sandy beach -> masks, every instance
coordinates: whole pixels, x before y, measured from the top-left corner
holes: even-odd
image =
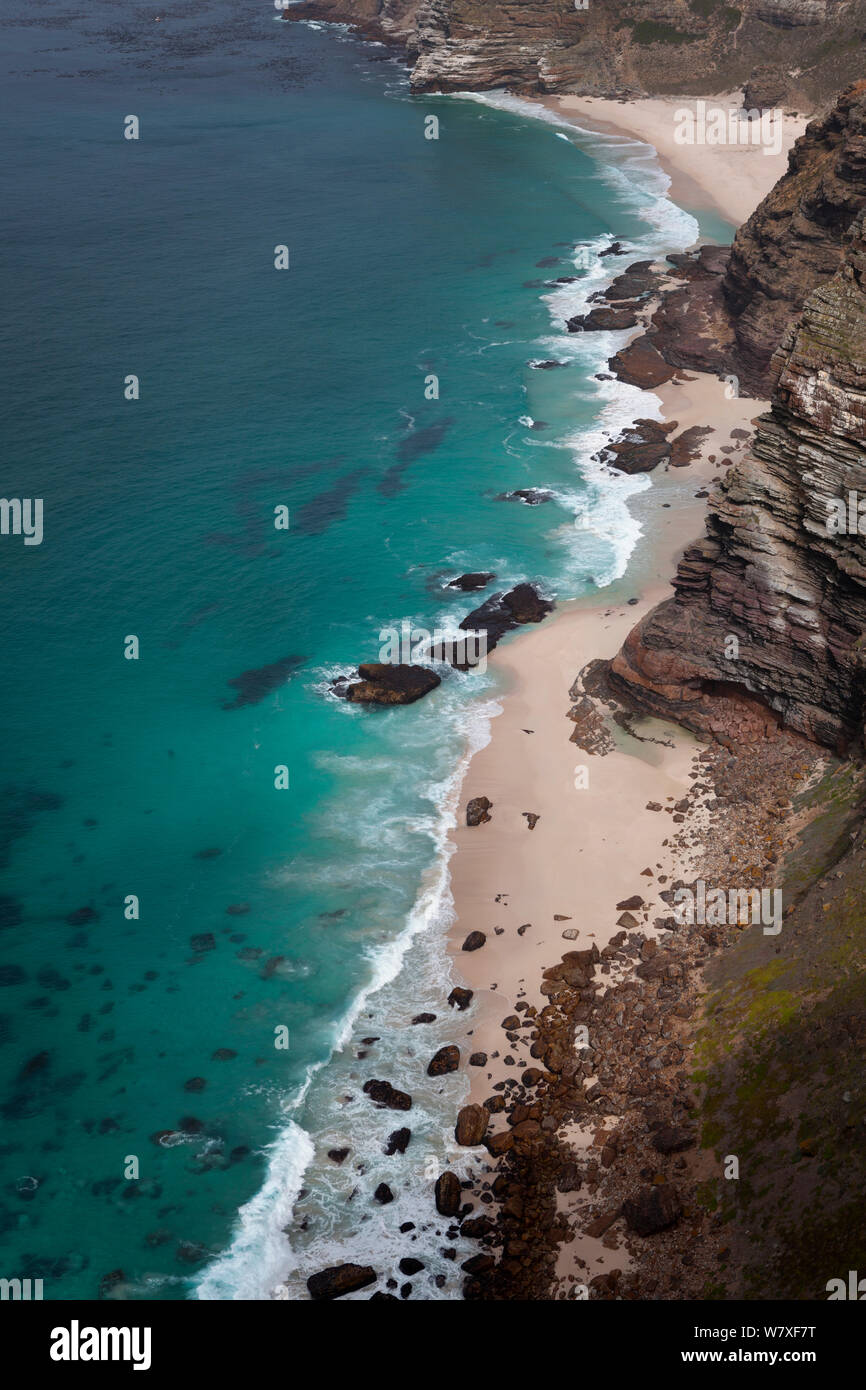
[[[671,180],[669,195],[674,202],[691,209],[712,208],[737,225],[745,221],[787,169],[788,153],[797,138],[804,132],[809,116],[798,113],[783,113],[779,118],[780,131],[773,135],[770,145],[735,143],[715,145],[677,143],[677,112],[689,109],[696,112],[698,98],[644,98],[626,102],[602,98],[567,95],[540,98],[545,106],[576,125],[639,139],[655,147],[661,165]],[[702,99],[708,108],[736,111],[741,107],[742,93],[735,92]]]
[[[739,456],[764,403],[727,397],[722,381],[692,372],[647,395],[647,415],[660,401],[662,417],[682,431],[696,424],[713,427],[696,460],[685,469],[657,468],[650,488],[630,499],[629,507],[643,528],[625,577],[593,598],[561,604],[552,618],[494,651],[491,659],[505,690],[488,745],[473,757],[464,781],[451,872],[455,917],[449,941],[456,977],[475,992],[473,1008],[455,1034],[470,1077],[470,1102],[481,1104],[531,1063],[529,1038],[515,1040],[514,1009],[543,1009],[542,974],[570,950],[603,949],[617,932],[622,902],[637,895],[643,898],[639,928],[649,937],[660,935],[652,924],[669,910],[658,898],[664,883],[689,871],[670,846],[672,808],[689,790],[700,745],[687,731],[654,720],[640,721],[637,738],[609,720],[613,751],[592,756],[571,741],[569,689],[587,663],[613,656],[638,618],[671,594],[670,582],[683,549],[702,534],[707,491]],[[692,207],[714,205],[731,222],[745,219],[785,169],[788,150],[806,121],[787,117],[782,153],[768,156],[754,148],[697,149],[675,145],[673,111],[683,103],[650,99],[629,104],[564,96],[545,100],[562,114],[653,142],[672,180],[671,197]],[[563,1287],[604,1272],[611,1245],[581,1233],[576,1196],[558,1199],[577,1236],[562,1248],[557,1272]],[[577,1152],[604,1143],[604,1115],[560,1135]],[[489,822],[471,827],[464,822],[467,801],[483,795],[492,803]],[[461,949],[469,932],[484,932],[485,946],[471,953]],[[505,1128],[497,1114],[490,1132]]]

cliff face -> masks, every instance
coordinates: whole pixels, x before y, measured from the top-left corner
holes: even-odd
[[[760,390],[765,384],[772,355],[809,293],[835,273],[841,261],[844,236],[866,198],[866,80],[846,91],[826,116],[811,123],[790,154],[788,172],[737,233],[721,288],[725,305],[734,322],[734,334],[741,374]]]
[[[861,213],[847,234],[843,267],[809,297],[798,324],[787,335],[772,364],[779,377],[770,413],[761,417],[750,455],[729,473],[710,501],[706,538],[686,551],[674,581],[675,597],[659,606],[635,628],[611,666],[611,682],[643,708],[675,718],[697,730],[748,738],[771,732],[774,718],[824,744],[843,746],[862,732],[866,683],[866,548],[861,534],[834,531],[827,519],[838,515],[834,503],[854,492],[866,499],[866,215]]]
[[[617,354],[610,364],[621,378],[637,385],[652,385],[655,378],[664,379],[664,365],[737,376],[740,394],[767,400],[775,383],[773,353],[814,289],[831,278],[841,264],[845,236],[858,211],[866,204],[866,82],[860,82],[843,93],[828,113],[811,123],[790,153],[788,170],[737,233],[732,248],[704,247],[698,252],[671,257],[679,287],[667,292],[645,335]]]
[[[757,99],[812,108],[861,75],[862,34],[866,28],[866,0],[710,0],[590,0],[580,9],[573,0],[313,0],[286,12],[289,18],[315,17],[354,23],[370,36],[403,42],[413,65],[412,82],[417,90],[487,89],[504,86],[526,92],[573,90],[597,94],[624,91],[704,94],[735,89],[750,82]]]

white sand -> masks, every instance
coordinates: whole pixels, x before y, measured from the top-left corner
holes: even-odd
[[[675,138],[677,123],[674,113],[685,108],[696,110],[697,97],[647,98],[624,102],[608,99],[567,95],[543,97],[543,104],[574,124],[638,138],[655,147],[661,164],[672,181],[669,195],[674,202],[691,209],[711,207],[738,225],[746,219],[786,170],[789,150],[810,119],[804,115],[783,115],[779,118],[781,130],[779,153],[761,145],[734,143],[722,145],[678,144]],[[741,105],[741,92],[703,98],[707,108],[738,109]]]

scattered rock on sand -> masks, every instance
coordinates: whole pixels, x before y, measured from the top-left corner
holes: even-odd
[[[623,1213],[630,1229],[640,1236],[649,1236],[667,1228],[676,1223],[682,1213],[682,1206],[678,1191],[673,1184],[663,1183],[643,1188],[623,1203]]]
[[[470,828],[488,822],[492,819],[489,813],[493,803],[485,796],[481,796],[470,799],[466,809],[466,823]]]
[[[457,1007],[460,1011],[464,1011],[469,1005],[473,997],[473,991],[462,987],[454,987],[448,997],[448,1003],[452,1008]]]
[[[460,1145],[471,1147],[480,1144],[483,1140],[487,1130],[489,1119],[489,1113],[483,1106],[476,1104],[470,1104],[461,1108],[458,1115],[455,1131],[456,1142]]]
[[[485,945],[486,941],[486,934],[480,931],[474,931],[469,933],[464,942],[462,948],[465,951],[471,952],[479,949]]]
[[[520,814],[527,819],[529,830],[533,830],[535,826],[540,818],[540,815],[535,813],[524,812]]]

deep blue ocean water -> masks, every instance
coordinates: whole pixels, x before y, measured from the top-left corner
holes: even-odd
[[[403,1026],[445,982],[439,930],[448,912],[446,842],[461,759],[483,739],[495,691],[490,676],[451,674],[430,698],[406,710],[360,711],[328,696],[328,680],[378,655],[380,630],[406,619],[429,630],[454,626],[478,600],[443,590],[443,580],[470,568],[496,571],[498,589],[525,578],[562,597],[586,592],[623,574],[637,531],[626,498],[649,481],[610,477],[590,456],[633,412],[629,390],[593,379],[619,337],[568,338],[561,321],[629,261],[689,245],[698,223],[671,205],[647,147],[565,131],[505,99],[411,98],[400,63],[341,31],[282,23],[265,0],[212,0],[134,8],[109,0],[44,8],[3,2],[3,496],[44,500],[43,544],[0,536],[3,664],[0,950],[0,1275],[44,1278],[46,1298],[264,1297],[285,1278],[294,1297],[312,1266],[389,1241],[442,1143],[438,1113],[405,1046]],[[359,1098],[358,1037],[379,1034],[374,1071],[414,1090],[413,1154],[397,1203],[370,1217],[385,1121]],[[552,489],[555,500],[537,508],[500,500],[501,492],[530,485]],[[345,1139],[353,1163],[339,1170],[322,1155]],[[614,236],[627,243],[623,258],[597,258]],[[445,1285],[420,1296],[455,1297],[453,1263]],[[274,248],[289,246],[290,270],[274,269]],[[140,378],[140,399],[124,399],[127,375]],[[126,116],[139,117],[140,139],[124,139]],[[424,139],[427,116],[439,117],[439,140]],[[289,530],[274,528],[276,507],[289,507]],[[527,364],[551,357],[567,365],[545,372]],[[553,289],[545,282],[571,273],[581,282]],[[294,1199],[304,1183],[304,1230]]]

